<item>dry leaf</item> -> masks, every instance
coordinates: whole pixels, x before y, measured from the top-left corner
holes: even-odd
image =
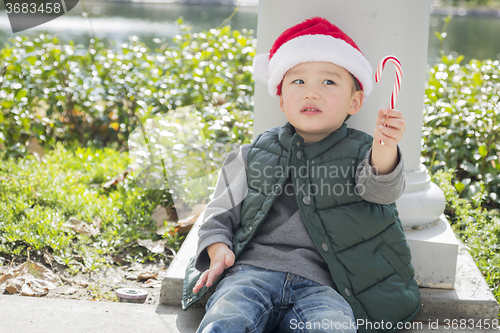
[[[142,246],[146,248],[150,251],[154,253],[160,254],[164,252],[165,245],[167,241],[165,240],[161,240],[153,242],[152,240],[148,239],[144,240],[140,239],[136,242],[141,246]]]
[[[145,272],[140,274],[139,274],[137,278],[138,281],[144,281],[155,278],[158,276],[158,273]]]
[[[0,285],[6,282],[6,290],[11,293],[20,293],[25,296],[35,296],[39,297],[47,295],[50,289],[54,289],[58,285],[62,283],[61,278],[42,265],[31,261],[27,261],[16,268],[10,268],[8,272],[0,280]]]
[[[85,288],[88,287],[88,283],[89,284],[86,280],[82,280],[81,278],[77,278],[74,280],[74,284],[81,287]]]
[[[53,266],[53,262],[54,260],[52,256],[46,248],[45,248],[43,252],[43,259],[44,263],[52,267]]]
[[[21,294],[22,296],[37,297],[42,297],[47,295],[49,291],[50,290],[46,287],[40,287],[27,282],[22,287]]]
[[[6,291],[10,293],[11,294],[16,294],[21,292],[22,286],[24,283],[24,282],[18,279],[11,279],[7,281],[6,286]]]
[[[113,264],[123,265],[127,263],[124,259],[118,256],[110,256],[109,258],[108,256],[108,261]]]
[[[29,141],[27,147],[29,152],[33,154],[38,159],[39,163],[41,163],[45,154],[45,152],[43,148],[39,145],[39,141],[36,137],[32,137]]]
[[[125,273],[125,279],[133,281],[137,280],[137,276],[135,274],[131,273],[127,273],[126,275]]]
[[[63,291],[59,293],[65,295],[72,295],[76,293],[77,291],[78,293],[78,289],[74,287],[67,287],[67,288],[63,290]]]
[[[161,287],[162,283],[162,281],[160,281],[153,279],[149,279],[144,283],[144,287],[148,288],[152,288]]]
[[[77,232],[77,233],[82,234],[93,236],[100,234],[98,230],[92,226],[86,223],[75,218],[70,218],[63,226],[70,228]]]
[[[193,208],[188,217],[185,218],[178,221],[177,228],[178,226],[178,233],[182,235],[188,233],[191,229],[193,225],[199,217],[201,213],[205,210],[206,204],[198,204],[193,207]]]
[[[99,216],[95,216],[93,220],[93,223],[97,231],[98,229],[98,232],[101,228],[102,224],[102,220]]]
[[[156,222],[157,228],[161,228],[164,227],[164,221],[168,221],[169,216],[168,215],[167,211],[163,206],[159,205],[153,210],[153,214],[151,216],[152,219]]]
[[[108,188],[113,185],[116,185],[123,182],[129,173],[131,169],[127,169],[127,170],[113,178],[109,181],[103,184],[102,187],[104,188]]]

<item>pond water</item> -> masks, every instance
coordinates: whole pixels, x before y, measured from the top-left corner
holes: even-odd
[[[205,5],[161,3],[140,3],[105,1],[95,2],[82,0],[76,7],[67,14],[40,26],[18,33],[13,34],[2,3],[0,7],[0,46],[8,39],[17,35],[37,35],[42,32],[48,32],[65,41],[72,39],[79,43],[88,44],[88,40],[93,36],[100,38],[107,38],[120,43],[128,40],[128,36],[136,35],[150,47],[154,47],[153,38],[173,38],[178,32],[178,28],[175,22],[181,15],[185,23],[192,26],[195,32],[205,30],[219,26],[223,21],[231,15],[235,7],[230,5]],[[500,59],[500,17],[460,16],[456,15],[451,21],[447,29],[448,35],[445,40],[444,47],[445,52],[464,55],[467,62],[470,58],[482,59]],[[235,30],[252,29],[256,35],[258,7],[254,6],[240,6],[230,23]],[[428,63],[436,63],[439,52],[439,43],[434,33],[442,30],[444,15],[432,14],[430,22]],[[85,18],[85,12],[89,13]]]

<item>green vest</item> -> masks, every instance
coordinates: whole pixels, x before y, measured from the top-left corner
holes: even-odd
[[[395,204],[383,205],[364,201],[359,195],[364,189],[356,187],[355,176],[357,166],[361,163],[372,143],[372,137],[363,132],[343,126],[318,143],[304,146],[303,138],[296,134],[292,126],[288,123],[283,126],[270,129],[258,136],[249,149],[247,160],[248,193],[243,203],[241,215],[241,228],[234,233],[233,250],[237,259],[264,221],[272,205],[283,189],[287,179],[291,177],[301,217],[315,245],[327,264],[339,292],[346,300],[353,310],[360,332],[389,332],[398,330],[396,324],[414,319],[420,309],[420,295],[418,285],[414,279],[414,271],[410,261],[411,257]],[[191,291],[201,273],[194,269],[194,257],[187,268],[182,301],[184,309],[200,299],[209,289],[204,287],[200,293],[194,295]]]

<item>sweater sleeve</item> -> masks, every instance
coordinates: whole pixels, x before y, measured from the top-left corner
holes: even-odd
[[[405,187],[405,170],[404,159],[399,146],[398,147],[399,163],[391,173],[384,175],[377,175],[373,172],[373,168],[370,164],[371,148],[368,150],[363,160],[358,167],[356,173],[356,187],[359,194],[364,200],[380,204],[390,204],[396,201],[403,194]]]
[[[199,230],[198,248],[196,257],[195,266],[199,271],[203,271],[209,268],[210,264],[210,259],[207,252],[207,247],[215,243],[225,243],[232,251],[232,244],[233,232],[240,227],[240,216],[242,203],[248,191],[246,172],[246,159],[248,152],[249,145],[245,145],[240,148],[231,152],[226,158],[220,172],[212,199],[205,209],[204,216],[204,220]]]

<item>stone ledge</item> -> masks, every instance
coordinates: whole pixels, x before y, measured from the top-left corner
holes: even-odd
[[[455,281],[455,289],[421,288],[422,309],[415,320],[424,323],[437,320],[441,322],[447,319],[498,319],[499,306],[472,258],[465,247],[460,246],[457,257]],[[202,214],[201,214],[183,244],[179,252],[170,266],[162,283],[160,298],[160,304],[180,306],[185,268],[190,258],[196,254],[198,230],[202,221]],[[439,332],[433,329],[428,332]]]
[[[202,212],[192,227],[181,247],[179,251],[170,265],[166,273],[166,277],[163,279],[160,294],[160,304],[181,306],[181,302],[184,276],[186,268],[191,258],[196,255],[198,236],[198,231],[203,219],[203,214]]]

